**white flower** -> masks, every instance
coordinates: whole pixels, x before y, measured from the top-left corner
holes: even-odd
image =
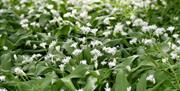
[[[64,14],[63,17],[67,18],[68,17],[72,16],[70,12],[68,12]]]
[[[83,19],[87,19],[88,17],[88,13],[85,9],[85,11],[82,11],[79,16]]]
[[[71,68],[74,72],[75,68],[73,65]]]
[[[137,42],[137,38],[134,38],[130,40],[129,43],[132,44],[138,43]]]
[[[33,49],[36,49],[37,48],[36,44],[33,44]]]
[[[90,44],[94,47],[100,45],[102,45],[102,42],[98,40],[93,40],[93,42],[92,40]]]
[[[76,56],[80,54],[80,52],[81,54],[83,50],[81,49],[76,49],[71,53]]]
[[[180,39],[177,39],[176,43],[177,42],[179,45],[180,43]]]
[[[65,65],[64,64],[60,64],[59,67],[61,71],[64,71],[64,67]]]
[[[126,24],[129,25],[131,24],[131,21],[126,21]]]
[[[28,24],[23,24],[21,25],[23,29],[24,28],[28,29]]]
[[[142,31],[144,32],[148,32],[150,30],[149,26],[142,26]]]
[[[86,42],[86,37],[81,37],[83,38],[78,38],[79,40],[80,41],[84,43]]]
[[[80,64],[87,64],[87,60],[82,60],[81,59]]]
[[[115,33],[120,32],[122,32],[124,27],[124,25],[120,23],[117,23],[117,24],[114,29],[114,31]]]
[[[78,91],[85,91],[82,89],[77,89],[79,90],[75,90]]]
[[[4,88],[0,88],[0,91],[8,91],[8,90]]]
[[[27,40],[25,45],[29,45],[30,46],[31,45],[31,41],[29,40]]]
[[[22,19],[20,22],[21,26],[24,28],[28,28],[28,24],[29,20],[27,19]]]
[[[130,85],[128,88],[127,86],[127,91],[131,91],[131,87],[132,88]]]
[[[171,47],[172,49],[176,50],[177,46],[176,44],[172,44]]]
[[[75,9],[73,9],[72,12],[72,14],[77,14],[77,10]]]
[[[97,75],[100,75],[100,72],[97,70],[95,71]]]
[[[8,47],[7,46],[3,46],[3,50],[8,50]]]
[[[84,27],[84,26],[80,28],[83,33],[86,34],[90,32],[92,30],[88,27]]]
[[[64,91],[64,89],[60,89],[60,91]]]
[[[91,31],[89,31],[95,35],[97,34],[95,33],[99,30],[97,29],[91,29]]]
[[[94,66],[96,70],[98,67],[98,65],[97,56],[94,56],[93,58],[94,62]]]
[[[90,24],[89,22],[85,25],[89,27],[92,26],[91,23]]]
[[[179,19],[179,17],[174,17],[173,19],[176,21],[180,20]]]
[[[89,53],[92,53],[90,54],[94,56],[94,59],[97,59],[98,57],[103,55],[99,50],[95,49],[94,49]]]
[[[51,37],[51,33],[49,33],[51,32],[47,33],[48,37]]]
[[[172,33],[174,31],[175,27],[171,26],[166,29]]]
[[[168,38],[168,34],[166,33],[165,32],[163,36],[167,39]]]
[[[29,60],[31,59],[33,60],[35,58],[41,57],[43,55],[39,54],[33,54],[31,58]],[[27,60],[29,59],[28,58],[27,56],[25,60]],[[23,57],[24,57],[24,56],[23,55]]]
[[[164,63],[166,63],[168,60],[168,58],[163,58],[162,61]]]
[[[72,43],[70,47],[76,48],[78,43],[76,42],[74,43]]]
[[[139,19],[135,19],[133,23],[133,26],[148,26],[148,23],[143,21],[142,19],[138,18]]]
[[[130,72],[131,71],[131,67],[128,65],[127,64],[126,69]]]
[[[123,36],[128,35],[126,32],[122,31],[121,34],[121,35],[125,35]]]
[[[56,46],[55,48],[57,52],[58,51],[60,50],[60,46]]]
[[[102,34],[106,37],[108,37],[111,33],[111,31],[106,31]]]
[[[35,27],[36,26],[40,26],[38,24],[40,23],[33,22],[31,23],[30,24],[30,25]]]
[[[83,4],[88,5],[86,4],[91,4],[95,2],[99,2],[99,0],[81,0]]]
[[[111,60],[108,64],[111,69],[113,67],[116,66],[116,59],[114,58],[112,62]]]
[[[47,43],[45,42],[43,42],[38,45],[42,47],[42,48],[46,48]]]
[[[62,59],[62,63],[66,64],[69,63],[70,59],[71,61],[71,57],[68,56]]]
[[[179,34],[173,34],[172,36],[177,39],[179,36]]]
[[[52,61],[53,63],[53,59],[55,55],[51,54],[53,53],[48,53],[44,58],[45,60]]]
[[[142,39],[142,42],[146,45],[150,45],[154,43],[154,40],[152,39]]]
[[[54,6],[50,4],[47,4],[47,8],[49,9],[53,9]]]
[[[14,71],[16,75],[20,75],[25,76],[26,75],[23,70],[19,67],[16,67],[14,70]]]
[[[5,76],[0,76],[0,82],[3,81],[5,81],[6,76],[5,78]]]
[[[180,50],[180,46],[179,46],[174,50],[177,52],[179,52]]]
[[[109,18],[105,18],[103,21],[104,24],[109,25],[110,23],[110,22]]]
[[[113,55],[115,55],[116,51],[117,51],[116,47],[111,47],[113,48],[109,47],[103,47],[103,49],[104,51]]]
[[[21,0],[20,3],[25,3],[29,1],[30,0]]]
[[[110,88],[108,83],[106,83],[105,88],[104,87],[105,91],[111,91],[111,88]]]
[[[157,29],[157,26],[155,25],[151,25],[150,24],[149,29],[153,30]]]
[[[155,79],[153,74],[151,74],[145,78],[147,79],[145,80],[150,81],[154,84],[155,84]]]
[[[17,55],[15,53],[13,56],[16,61],[17,59]]]
[[[114,20],[116,18],[114,17],[106,17],[103,21],[104,24],[109,25],[110,24],[110,20]]]
[[[57,42],[56,41],[52,41],[49,46],[49,50],[50,49],[55,46]]]
[[[102,61],[101,64],[102,65],[108,64],[107,63],[106,61]]]
[[[174,59],[178,58],[178,57],[177,53],[173,52],[170,53],[172,59]]]
[[[154,32],[155,35],[157,36],[162,35],[165,31],[165,29],[163,28],[157,28]]]
[[[68,3],[70,3],[74,5],[77,5],[79,2],[76,0],[68,0]]]

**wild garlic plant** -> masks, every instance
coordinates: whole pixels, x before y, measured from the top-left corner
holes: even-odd
[[[180,26],[179,17],[180,13],[178,4],[180,0],[1,0],[0,3],[0,91],[176,91],[180,90],[180,69],[179,64],[180,52],[180,40],[179,33]]]

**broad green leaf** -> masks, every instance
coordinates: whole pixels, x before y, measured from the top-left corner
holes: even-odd
[[[46,22],[47,24],[49,20],[50,20],[51,16],[46,14],[42,14],[39,19],[39,22],[41,26],[45,26]]]
[[[55,35],[61,38],[65,38],[70,34],[71,30],[71,29],[70,25],[66,25],[61,28],[57,28],[56,30],[56,34]]]
[[[66,87],[68,87],[69,90],[75,91],[76,89],[72,82],[70,78],[66,77],[65,77],[61,79],[63,83],[64,83]]]
[[[104,68],[99,70],[100,74],[99,78],[98,76],[99,83],[101,83],[109,77],[110,77],[110,76],[112,72],[111,70],[107,68]]]
[[[19,82],[18,84],[20,91],[38,91],[36,90],[41,91],[51,91],[52,81],[56,76],[57,75],[53,72],[49,73],[51,74],[46,75],[46,77],[41,79],[32,80],[24,82]]]
[[[125,68],[126,66],[130,66],[135,59],[139,57],[138,55],[133,55],[135,56],[132,56],[125,58],[122,59],[122,63],[120,63],[115,67],[116,69],[121,68]]]
[[[0,60],[0,68],[6,70],[10,70],[13,64],[12,65],[11,55],[12,54],[9,53],[1,55]]]
[[[156,84],[153,88],[150,88],[146,91],[158,91],[158,90],[164,81],[164,80]],[[174,90],[170,90],[168,91],[172,91]]]
[[[136,87],[136,91],[146,91],[147,83],[146,78],[146,74],[143,74],[140,79],[139,79]]]
[[[71,45],[73,42],[73,41],[69,39],[69,40],[66,41],[68,42],[64,42],[62,46],[62,48],[64,48],[68,54],[71,54],[73,51],[74,50],[71,46]]]
[[[84,65],[81,65],[77,66],[75,70],[67,77],[72,78],[79,78],[84,77],[86,72],[91,69],[92,69],[92,66]]]
[[[125,72],[121,69],[120,69],[117,74],[116,77],[115,83],[114,86],[114,91],[126,91],[129,85],[128,80],[127,82],[127,78]]]
[[[96,87],[97,78],[90,76],[87,80],[86,87],[85,85],[84,91],[94,91]]]

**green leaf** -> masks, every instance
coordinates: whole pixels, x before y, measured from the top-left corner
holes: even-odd
[[[65,77],[61,79],[62,81],[65,85],[66,86],[70,89],[69,90],[75,91],[76,89],[72,82],[70,78],[66,77]]]
[[[84,91],[94,91],[96,87],[97,78],[90,76],[88,79],[87,83],[84,89]]]
[[[137,85],[135,86],[137,86],[136,91],[146,91],[147,84],[145,83],[147,82],[146,79],[146,74],[143,74],[142,76],[138,81]]]
[[[7,70],[10,70],[12,66],[11,55],[10,53],[6,53],[8,54],[3,54],[0,58],[0,68]]]
[[[74,70],[67,76],[61,79],[62,81],[69,89],[75,91],[73,90],[77,90],[76,89],[71,80],[73,78],[80,78],[84,77],[86,72],[90,69],[91,69],[92,66],[84,65],[78,65],[75,70]]]
[[[52,72],[48,74],[47,74],[45,78],[33,80],[28,81],[24,82],[19,82],[18,84],[20,91],[51,91],[52,81],[55,77],[57,75],[53,72]]]
[[[110,76],[112,72],[111,70],[107,68],[104,68],[99,70],[100,74],[100,76],[98,78],[99,81],[97,82],[101,83],[109,77],[110,77]]]
[[[58,91],[62,88],[65,88],[65,84],[63,83],[61,79],[59,79],[55,81],[51,89],[53,90],[51,91]]]
[[[121,69],[120,69],[117,74],[114,86],[114,91],[126,91],[129,85],[128,80],[127,82],[127,78],[124,71]]]
[[[66,43],[65,41],[62,46],[62,48],[63,48],[68,52],[66,53],[71,54],[73,51],[74,50],[71,46],[71,45],[73,41],[69,39],[69,41],[68,39]]]
[[[41,26],[45,26],[46,23],[50,20],[51,16],[46,14],[42,14],[39,19],[39,22]]]
[[[122,68],[126,68],[126,66],[131,65],[134,60],[140,56],[137,55],[133,55],[135,56],[132,56],[122,59],[123,62],[117,65],[116,68],[117,69]]]
[[[90,63],[92,56],[90,53],[90,48],[86,48],[85,50],[84,48],[82,55],[83,53],[83,59],[87,60],[89,63]]]
[[[57,28],[56,30],[56,34],[55,35],[60,37],[61,38],[66,38],[70,33],[71,28],[70,25],[66,25],[61,28]]]
[[[164,81],[164,80],[156,84],[153,88],[150,88],[146,91],[158,91],[158,90]],[[168,91],[172,91],[174,90],[170,90]]]
[[[74,71],[67,77],[72,78],[79,78],[84,77],[86,72],[91,69],[92,69],[92,66],[84,65],[78,65]]]

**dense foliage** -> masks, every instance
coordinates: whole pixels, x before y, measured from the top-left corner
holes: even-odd
[[[179,37],[180,24],[179,18],[180,12],[180,0],[98,0],[1,0],[0,3],[0,91],[180,91],[180,35]]]

